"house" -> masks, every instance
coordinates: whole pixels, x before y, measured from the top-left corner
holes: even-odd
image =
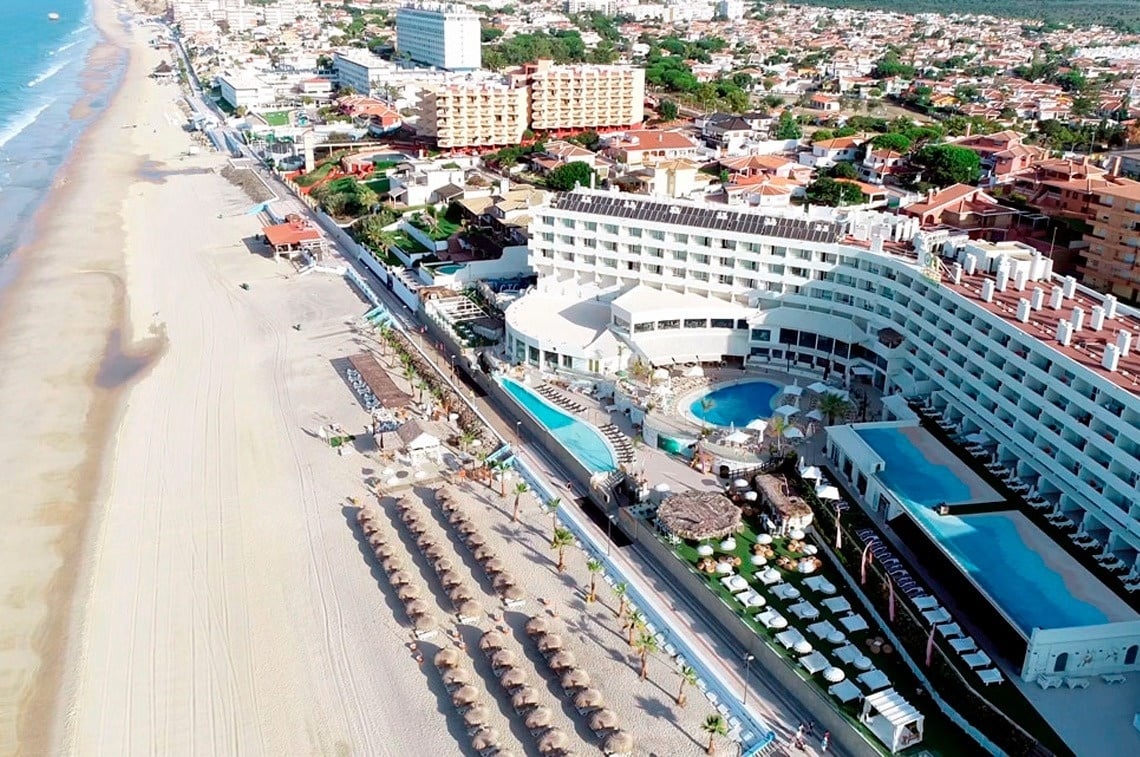
[[[1047,152],[1037,146],[1023,144],[1024,135],[1012,130],[1004,130],[993,134],[965,136],[952,144],[972,150],[979,155],[984,174],[992,184],[1006,183],[1013,180],[1015,175],[1029,168],[1034,162],[1047,156]]]
[[[390,105],[378,99],[357,95],[348,95],[337,100],[337,108],[344,114],[352,117],[354,125],[360,128],[367,128],[372,135],[379,136],[395,130],[401,126],[403,119],[400,113]]]
[[[598,156],[593,152],[577,144],[561,140],[554,140],[546,143],[542,152],[528,156],[529,161],[537,173],[544,176],[560,166],[573,162],[582,162],[596,170],[601,166]]]
[[[906,168],[906,156],[902,153],[888,149],[869,149],[863,160],[858,166],[859,175],[866,181],[876,184],[883,184],[889,176],[903,172]]]
[[[747,156],[721,158],[718,163],[723,170],[728,172],[730,182],[739,184],[750,183],[749,180],[756,177],[790,179],[796,182],[805,183],[810,181],[814,172],[812,168],[790,160],[780,155],[745,155]]]
[[[397,429],[396,433],[402,445],[404,450],[412,461],[417,461],[425,459],[438,460],[442,449],[441,438],[443,434],[435,428],[434,424],[413,418],[406,421]]]
[[[151,77],[158,81],[165,82],[173,81],[178,77],[178,73],[168,62],[164,60],[152,71]]]
[[[918,218],[922,226],[947,226],[986,237],[1001,236],[1012,224],[1019,211],[1000,205],[997,200],[978,187],[962,184],[955,184],[940,191],[930,191],[926,198],[903,209],[904,213]]]
[[[699,173],[699,164],[686,159],[662,160],[628,173],[614,180],[615,184],[623,190],[633,193],[672,198],[687,198],[702,193],[708,186],[711,177]]]
[[[433,162],[402,162],[389,175],[389,193],[393,202],[413,207],[449,201],[463,194],[465,184],[466,170],[457,163],[449,161],[445,163]]]
[[[768,176],[763,176],[757,181],[744,184],[732,183],[724,185],[722,189],[724,200],[728,205],[767,208],[785,208],[790,206],[792,198],[804,195],[805,185],[784,178]]]
[[[840,137],[819,141],[812,144],[810,151],[802,152],[799,157],[799,163],[816,168],[826,168],[841,162],[853,162],[857,159],[861,147],[866,140],[861,137],[851,136],[847,137]]]
[[[668,160],[693,157],[697,155],[699,144],[678,130],[655,130],[647,129],[630,131],[611,140],[605,151],[612,159],[629,166],[640,166],[655,159],[664,159]]]
[[[750,122],[741,116],[725,113],[713,113],[704,120],[702,127],[702,136],[708,145],[730,148],[740,145],[753,134],[753,128]]]
[[[868,208],[875,208],[884,207],[888,204],[889,196],[887,191],[882,187],[851,179],[836,179],[838,181],[855,185],[860,189],[864,199],[862,205]]]
[[[838,96],[824,93],[815,93],[809,99],[808,106],[812,109],[827,112],[838,112],[840,109],[840,100]]]
[[[299,82],[297,86],[298,92],[303,96],[325,99],[329,98],[332,94],[334,88],[332,80],[326,77],[318,77],[305,78]]]

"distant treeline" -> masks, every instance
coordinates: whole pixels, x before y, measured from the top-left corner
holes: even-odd
[[[1047,27],[1055,24],[1094,25],[1098,24],[1132,32],[1140,32],[1140,3],[1135,0],[957,0],[950,4],[942,0],[792,0],[791,4],[889,11],[912,14],[927,13],[969,13],[1044,21]]]

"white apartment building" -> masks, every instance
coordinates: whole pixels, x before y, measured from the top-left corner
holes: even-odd
[[[436,3],[418,3],[404,6],[398,10],[396,20],[397,35],[396,50],[415,62],[451,71],[473,71],[481,68],[481,36],[479,15],[464,5]]]
[[[518,84],[525,82],[530,91],[530,114],[531,128],[537,131],[552,131],[618,127],[633,127],[643,122],[645,91],[645,71],[638,67],[615,65],[556,65],[549,59],[525,65],[510,77]]]
[[[531,264],[539,277],[537,288],[507,309],[507,351],[513,360],[592,373],[608,372],[636,357],[656,365],[724,359],[769,362],[783,370],[866,378],[883,392],[931,403],[962,433],[980,435],[994,447],[996,456],[1052,505],[1136,571],[1140,571],[1140,358],[1132,343],[1140,332],[1140,313],[1052,274],[1052,261],[1018,243],[991,244],[919,232],[914,220],[863,211],[756,212],[582,189],[558,197],[550,206],[534,209],[530,233]]]
[[[316,4],[310,0],[276,0],[275,3],[264,5],[261,9],[266,26],[273,28],[289,27],[293,26],[298,18],[309,19],[315,19],[318,15]]]
[[[567,14],[597,13],[610,16],[617,15],[620,5],[618,0],[565,0],[564,7]]]
[[[442,149],[473,147],[495,147],[519,144],[527,128],[527,91],[499,82],[466,82],[444,85],[430,85],[422,92],[418,130],[421,134],[435,139],[438,147]]]
[[[362,94],[369,94],[373,83],[379,80],[395,68],[393,64],[365,50],[336,51],[333,56],[333,68],[337,76],[338,85],[342,88],[350,87],[356,92]]]
[[[744,18],[746,6],[744,0],[719,0],[716,7],[716,17],[722,20],[739,20]]]
[[[234,108],[245,107],[250,109],[274,104],[277,98],[277,91],[276,87],[254,76],[246,74],[221,74],[216,77],[222,99]]]

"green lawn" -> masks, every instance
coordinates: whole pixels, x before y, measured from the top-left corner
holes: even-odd
[[[288,126],[290,122],[288,111],[269,111],[261,114],[269,126],[277,127]]]
[[[425,246],[404,232],[399,231],[395,233],[393,240],[396,245],[407,254],[410,255],[425,252],[431,252]]]
[[[311,172],[297,177],[294,181],[301,187],[308,187],[316,184],[325,179],[336,166],[336,161],[329,161],[318,166]]]
[[[410,223],[415,226],[426,234],[434,241],[443,241],[449,239],[461,230],[461,225],[441,216],[436,219],[436,226],[433,228],[426,222],[417,218],[411,219]]]
[[[390,181],[387,177],[368,180],[364,184],[379,195],[386,194],[390,191]]]
[[[825,562],[823,569],[809,575],[776,567],[776,561],[780,556],[794,557],[787,551],[787,539],[777,539],[770,545],[776,553],[766,566],[755,567],[749,562],[752,546],[756,541],[756,524],[745,518],[743,530],[735,536],[737,548],[730,553],[741,558],[741,565],[736,569],[781,615],[822,653],[853,677],[860,672],[837,661],[832,654],[836,646],[821,641],[807,631],[809,625],[829,619],[837,629],[843,630],[836,615],[828,611],[819,601],[824,598],[804,586],[803,581],[811,576],[823,576],[850,601],[853,611],[858,612],[872,626],[869,630],[848,634],[849,641],[870,657],[876,667],[889,677],[895,689],[924,713],[924,741],[901,754],[929,753],[947,755],[967,754],[977,750],[977,745],[955,725],[941,714],[928,697],[918,692],[918,682],[898,654],[871,654],[866,644],[867,639],[885,636],[874,625],[874,621],[845,586],[843,579]],[[820,676],[809,677],[799,665],[793,654],[776,641],[777,631],[767,629],[753,618],[761,609],[746,610],[719,581],[723,576],[697,572],[697,542],[684,542],[672,547],[680,558],[730,607],[734,608],[743,622],[794,668],[800,678],[817,687],[846,719],[879,747],[879,742],[857,722],[862,700],[843,705],[826,693],[827,685]],[[769,567],[779,570],[785,582],[799,589],[802,596],[820,611],[819,619],[801,620],[785,609],[801,600],[786,601],[775,598],[753,575]],[[710,543],[720,556],[719,539]]]

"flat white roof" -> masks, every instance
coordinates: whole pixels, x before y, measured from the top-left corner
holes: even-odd
[[[897,728],[922,720],[924,716],[892,688],[866,695],[865,700],[886,719]]]
[[[646,285],[637,285],[613,300],[613,306],[632,316],[641,315],[653,315],[654,320],[662,315],[680,317],[679,310],[723,310],[726,317],[746,318],[756,311],[741,305],[694,294],[686,294],[673,291],[656,289]]]
[[[574,349],[582,354],[598,352],[600,357],[613,357],[618,355],[618,339],[609,331],[610,307],[608,302],[573,298],[537,292],[533,292],[513,302],[506,312],[506,320],[511,329],[518,333],[532,338],[553,350],[561,346]]]

